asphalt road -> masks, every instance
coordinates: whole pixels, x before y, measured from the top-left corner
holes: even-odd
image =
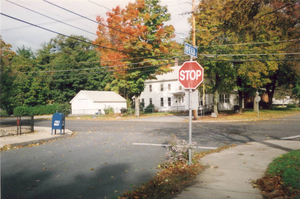
[[[1,192],[2,199],[19,198],[53,198],[57,199],[80,198],[115,198],[126,190],[130,190],[134,186],[138,186],[154,177],[157,171],[156,167],[165,160],[164,154],[167,150],[163,147],[153,146],[149,144],[167,144],[174,134],[179,138],[188,140],[188,122],[171,122],[166,122],[162,118],[158,120],[138,121],[84,121],[78,120],[66,121],[66,128],[79,133],[74,137],[60,140],[34,147],[8,150],[1,153]],[[251,141],[260,141],[300,135],[300,114],[294,116],[276,120],[253,122],[229,123],[193,123],[193,141],[197,142],[197,147],[218,147],[231,144],[241,144]],[[51,127],[51,120],[36,120],[34,125]],[[139,145],[141,143],[150,145]],[[205,150],[200,148],[197,150]]]

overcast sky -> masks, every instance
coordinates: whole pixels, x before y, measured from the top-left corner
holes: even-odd
[[[1,12],[12,17],[61,33],[67,35],[75,34],[76,35],[82,35],[94,41],[96,37],[97,24],[93,22],[71,13],[50,4],[42,0],[1,0]],[[23,46],[31,48],[34,52],[38,49],[40,49],[42,44],[57,36],[57,34],[49,32],[4,16],[0,14],[1,30],[2,39],[7,43],[11,44],[13,51]],[[119,5],[123,8],[130,2],[134,2],[136,0],[47,0],[47,1],[67,9],[91,19],[95,20],[98,15],[105,17],[108,10]],[[181,37],[187,37],[191,27],[188,22],[189,14],[182,15],[182,13],[190,12],[192,8],[192,0],[161,0],[161,5],[167,5],[168,9],[171,14],[171,21],[167,24],[172,24],[175,28],[176,36],[176,40],[180,42],[182,41]],[[34,11],[71,25],[71,26],[66,25],[45,17],[14,4],[15,3]],[[77,28],[82,29],[82,30],[75,29]]]

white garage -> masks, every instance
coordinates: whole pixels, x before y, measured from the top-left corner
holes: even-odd
[[[121,108],[127,108],[127,104],[126,99],[121,96],[113,91],[94,91],[82,90],[70,101],[71,104],[71,108],[72,114],[77,115],[86,115],[101,114],[105,114],[104,109],[111,107],[113,108],[115,114],[116,113],[120,113]]]

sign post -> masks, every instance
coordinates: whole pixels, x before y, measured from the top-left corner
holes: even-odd
[[[178,78],[180,83],[185,89],[189,89],[189,93],[188,97],[189,105],[189,143],[191,146],[192,140],[192,119],[191,100],[191,95],[192,89],[196,89],[203,81],[204,77],[204,70],[201,65],[197,62],[195,61],[188,61],[190,62],[185,62],[180,68],[178,72],[179,74],[179,78]],[[192,154],[191,153],[191,149],[189,149],[189,165],[191,165],[191,158]]]
[[[260,97],[258,92],[256,92],[256,95],[255,100],[257,104],[257,109],[258,117],[259,119],[259,102],[261,101],[261,97]]]

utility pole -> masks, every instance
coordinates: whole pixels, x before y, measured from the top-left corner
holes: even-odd
[[[196,33],[195,28],[195,12],[194,14],[195,10],[195,0],[192,0],[192,44],[195,48],[196,46],[196,38],[195,31]],[[198,115],[198,110],[193,110],[194,120],[196,120]],[[190,57],[192,58],[192,56]],[[194,60],[190,60],[192,61]]]

